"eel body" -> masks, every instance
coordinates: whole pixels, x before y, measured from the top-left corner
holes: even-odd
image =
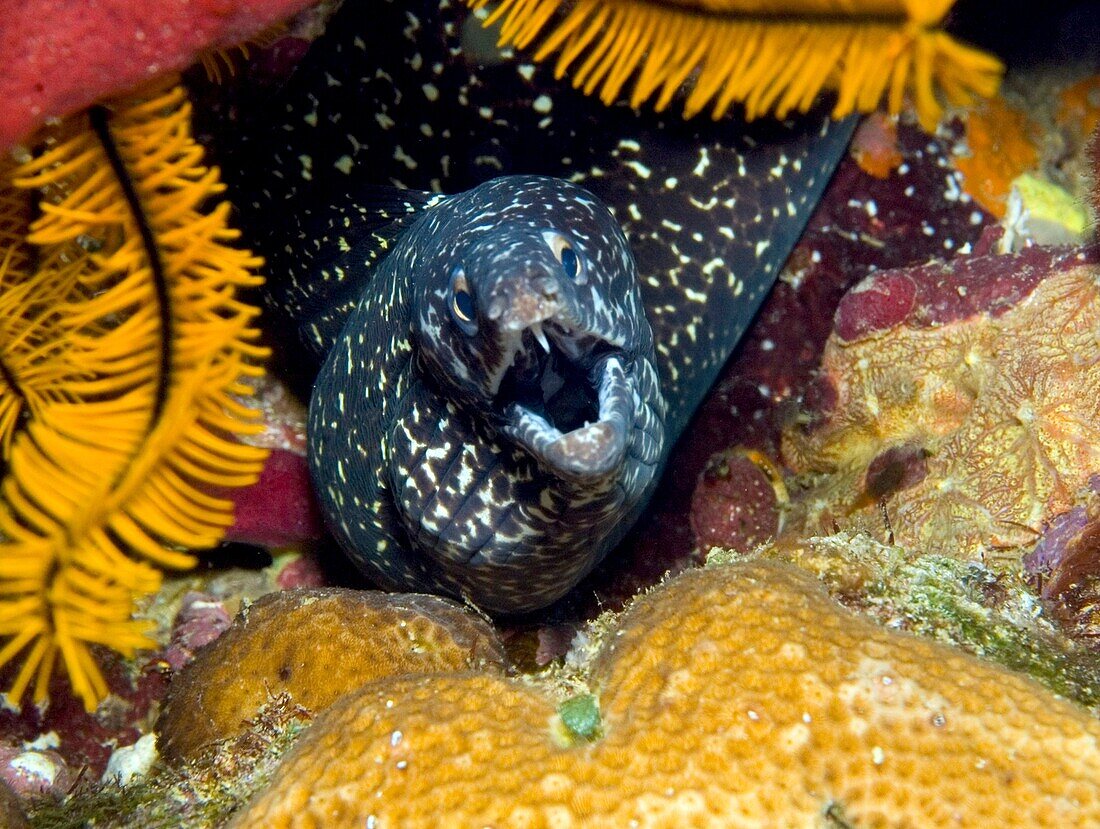
[[[544,607],[570,590],[626,534],[650,495],[666,455],[751,320],[843,154],[852,126],[815,113],[787,122],[690,121],[600,103],[551,78],[548,70],[496,49],[474,15],[448,0],[347,0],[275,103],[243,101],[239,119],[254,125],[226,142],[222,160],[250,240],[267,259],[273,312],[322,363],[310,403],[311,470],[330,527],[353,562],[387,587],[448,593],[500,614]]]
[[[315,384],[309,415],[310,461],[320,500],[336,537],[389,585],[468,596],[487,610],[512,612],[535,608],[583,576],[632,521],[655,484],[664,446],[665,402],[660,390],[652,340],[629,247],[609,209],[581,188],[555,178],[509,175],[440,201],[411,223],[378,266],[324,361]]]

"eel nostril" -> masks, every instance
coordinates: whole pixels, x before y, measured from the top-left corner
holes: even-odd
[[[556,300],[558,296],[558,282],[553,277],[544,276],[536,280],[535,286],[544,299],[549,300]]]

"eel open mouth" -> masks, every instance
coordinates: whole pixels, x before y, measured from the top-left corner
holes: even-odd
[[[522,342],[502,380],[496,399],[505,423],[501,430],[561,475],[572,477],[599,477],[616,470],[625,457],[628,435],[634,421],[635,383],[627,368],[630,362],[622,349],[597,336],[575,332],[557,323],[546,321],[531,325],[523,331]]]

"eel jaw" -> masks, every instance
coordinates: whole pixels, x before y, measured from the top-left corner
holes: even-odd
[[[623,349],[594,334],[580,334],[551,320],[531,324],[524,332],[523,341],[530,346],[518,348],[504,377],[497,398],[502,424],[499,431],[529,452],[550,471],[561,478],[590,480],[611,476],[623,466],[635,417],[638,396],[630,359]]]

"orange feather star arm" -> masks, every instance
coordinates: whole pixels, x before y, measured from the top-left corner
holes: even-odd
[[[0,445],[4,466],[0,512],[0,665],[19,665],[8,695],[18,702],[32,686],[36,702],[45,699],[51,674],[60,662],[87,709],[92,710],[108,691],[91,646],[106,646],[126,655],[152,645],[150,623],[132,618],[135,599],[158,590],[162,568],[186,568],[195,562],[188,550],[214,546],[232,522],[232,502],[212,494],[216,489],[251,484],[257,479],[266,453],[234,438],[260,430],[259,414],[239,399],[252,392],[247,379],[259,376],[266,350],[257,344],[256,310],[236,297],[239,290],[259,284],[259,258],[232,246],[239,234],[227,226],[229,204],[207,205],[223,189],[217,170],[203,165],[203,151],[190,134],[190,103],[173,78],[126,98],[93,108],[42,135],[42,151],[5,175],[7,187],[0,208],[0,316]],[[19,229],[28,213],[17,204],[37,190],[39,218]]]
[[[943,112],[937,91],[951,104],[965,105],[975,97],[995,94],[1004,68],[996,58],[958,42],[937,28],[954,0],[589,0],[501,0],[486,18],[486,25],[500,22],[500,44],[534,48],[536,61],[557,54],[555,76],[571,75],[573,85],[609,104],[618,98],[633,77],[628,100],[635,108],[652,99],[660,112],[685,88],[684,115],[690,117],[709,107],[714,118],[722,117],[733,103],[743,103],[747,119],[806,110],[825,89],[837,92],[833,118],[875,110],[884,99],[890,113],[897,113],[910,94],[922,125],[932,131]],[[487,7],[490,0],[466,0],[475,10]]]

